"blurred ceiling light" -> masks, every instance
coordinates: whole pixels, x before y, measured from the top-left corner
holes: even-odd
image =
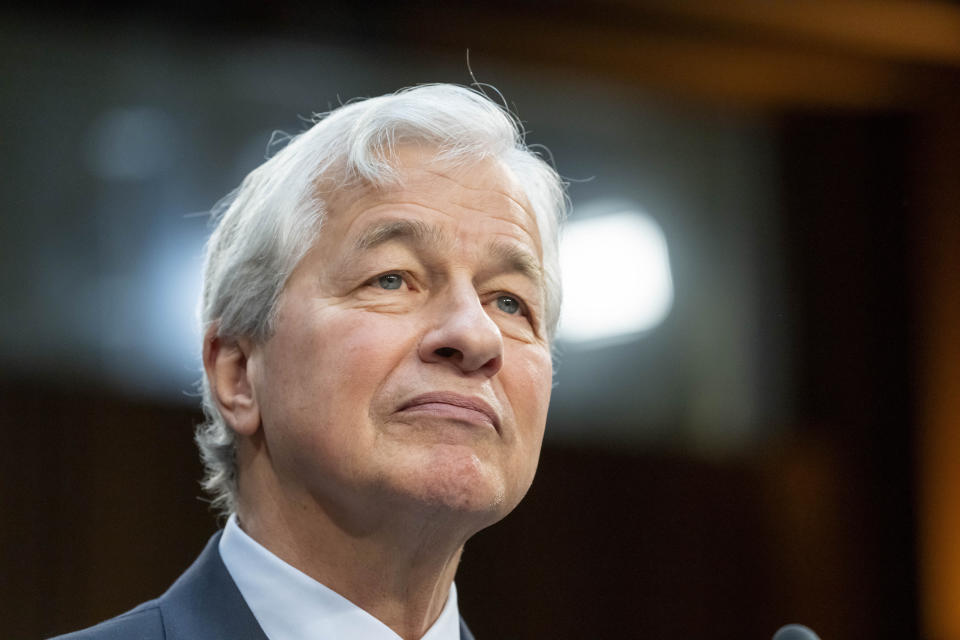
[[[601,344],[628,338],[659,325],[669,312],[673,302],[674,294],[666,239],[660,226],[649,216],[638,212],[627,211],[569,222],[562,235],[560,256],[563,279],[563,305],[558,338],[570,342],[585,342]]]

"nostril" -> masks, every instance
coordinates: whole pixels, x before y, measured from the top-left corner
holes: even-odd
[[[439,356],[445,358],[449,358],[453,356],[457,353],[456,349],[449,347],[443,347],[435,350],[435,353]]]

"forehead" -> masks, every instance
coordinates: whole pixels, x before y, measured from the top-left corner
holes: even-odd
[[[386,218],[397,215],[451,228],[463,233],[518,242],[533,248],[538,259],[542,261],[542,246],[537,220],[516,178],[499,160],[486,159],[463,166],[449,166],[436,160],[434,155],[420,150],[404,149],[398,152],[394,165],[399,178],[396,183],[383,186],[368,185],[336,191],[328,196],[328,213],[320,241],[339,243],[361,234],[369,227]]]

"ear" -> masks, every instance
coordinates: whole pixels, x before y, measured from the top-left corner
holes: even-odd
[[[209,328],[204,340],[203,362],[212,396],[227,424],[237,433],[241,435],[252,436],[260,428],[260,414],[248,368],[249,357],[253,347],[253,342],[243,338],[225,338],[217,335],[217,327]]]

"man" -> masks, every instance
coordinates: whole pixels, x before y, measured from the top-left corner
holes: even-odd
[[[226,205],[208,245],[202,306],[205,409],[208,419],[196,435],[207,470],[205,486],[229,520],[196,562],[164,595],[119,617],[67,638],[413,639],[444,640],[473,637],[458,615],[454,575],[466,539],[509,514],[529,488],[538,460],[552,381],[551,340],[559,312],[557,233],[566,203],[556,172],[526,148],[514,119],[483,95],[460,86],[428,85],[344,106],[332,112],[247,177]]]

